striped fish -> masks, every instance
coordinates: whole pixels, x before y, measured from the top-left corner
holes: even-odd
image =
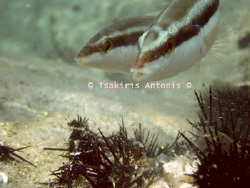
[[[102,30],[93,37],[81,50],[76,57],[76,61],[82,66],[84,66],[101,69],[113,72],[117,72],[130,73],[131,68],[135,62],[138,54],[138,49],[137,45],[139,37],[144,33],[155,19],[155,17],[151,16],[145,16],[143,17],[135,17],[123,19],[110,25]]]
[[[209,51],[215,41],[218,31],[220,12],[219,6],[220,4],[219,0],[174,0],[159,14],[153,23],[145,33],[140,38],[138,43],[139,49],[139,53],[135,64],[132,69],[134,81],[155,81],[174,76],[188,69],[201,60]]]
[[[127,73],[132,72],[135,81],[155,81],[174,76],[188,69],[201,60],[208,52],[214,43],[218,32],[220,12],[219,6],[220,4],[219,0],[174,0],[156,17],[151,16],[143,17],[136,17],[124,19],[114,23],[105,28],[94,36],[81,50],[77,55],[76,60],[79,65],[106,70],[112,72],[123,72]]]

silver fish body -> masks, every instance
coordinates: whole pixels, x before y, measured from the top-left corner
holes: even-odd
[[[188,69],[201,60],[207,53],[215,41],[218,29],[220,13],[219,6],[219,0],[174,0],[162,11],[150,27],[139,39],[139,53],[135,64],[132,70],[134,81],[155,81],[174,76]]]
[[[138,53],[138,49],[137,45],[139,37],[146,31],[153,21],[154,21],[155,17],[151,16],[144,16],[142,17],[134,17],[123,19],[119,21],[115,22],[102,30],[93,37],[89,41],[81,50],[77,55],[76,60],[81,66],[85,66],[104,70],[112,72],[117,72],[130,73],[130,70],[134,63],[136,59]]]

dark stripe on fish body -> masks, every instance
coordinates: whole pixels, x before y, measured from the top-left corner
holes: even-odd
[[[198,34],[201,28],[202,28],[207,24],[210,19],[215,13],[217,10],[219,6],[219,0],[211,0],[214,2],[209,4],[201,14],[194,17],[191,23],[186,26],[185,26],[179,30],[176,35],[172,36],[172,38],[173,44],[175,48],[179,46],[184,42],[187,41]],[[142,62],[151,62],[157,59],[166,54],[164,50],[165,46],[165,44],[164,44],[159,47],[143,55],[141,63]],[[143,67],[143,63],[142,65],[138,65],[136,66]]]
[[[155,19],[155,17],[153,16],[147,16],[141,17],[139,16],[132,19],[130,18],[123,19],[113,23],[105,28],[91,39],[88,43],[87,45],[89,45],[93,44],[97,42],[104,36],[109,36],[116,32],[122,32],[127,33],[125,32],[129,29],[127,28],[137,28],[145,26],[149,26]]]
[[[215,13],[217,10],[219,6],[219,0],[213,0],[213,3],[212,3],[206,8],[202,14],[194,18],[191,24],[191,25],[186,28],[185,27],[178,32],[176,36],[173,37],[174,45],[177,46],[181,45],[184,42],[195,36],[199,33],[200,28],[202,28],[207,24],[210,19]],[[187,33],[187,34],[184,33],[188,32]]]
[[[113,38],[107,38],[111,43],[112,44],[112,48],[120,47],[124,47],[132,45],[136,45],[140,36],[145,32],[143,31],[138,31],[127,35],[123,35],[117,36]],[[84,56],[87,56],[93,53],[99,52],[102,53],[102,48],[99,43],[99,45],[90,46],[86,46],[81,50],[77,56],[77,58]]]
[[[167,29],[173,22],[182,20],[186,15],[188,12],[194,5],[198,0],[174,0],[176,1],[172,1],[160,14],[156,19],[157,20],[156,23],[157,23],[163,28]]]
[[[138,41],[139,38],[156,18],[155,16],[142,16],[144,17],[137,16],[139,17],[128,18],[115,22],[109,26],[105,28],[100,32],[93,37],[81,50],[75,58],[79,58],[90,55],[97,52],[102,52],[101,49],[103,44],[100,43],[100,41],[104,36],[108,36],[105,38],[111,41],[109,42],[112,42],[112,46],[113,48],[123,46],[135,45]],[[112,37],[113,34],[119,32],[120,32],[120,35],[119,35]],[[129,29],[134,29],[134,31],[128,34]],[[141,28],[145,28],[144,30]],[[135,29],[138,28],[138,30]]]
[[[113,48],[117,47],[126,46],[132,45],[136,45],[140,36],[145,32],[143,31],[138,31],[127,35],[123,35],[108,39],[111,41]]]

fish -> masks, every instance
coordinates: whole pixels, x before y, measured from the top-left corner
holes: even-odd
[[[131,71],[133,74],[133,79],[138,82],[153,81],[157,81],[172,77],[190,68],[200,61],[209,51],[213,45],[218,34],[220,15],[220,0],[173,0],[156,18],[148,29],[139,39],[138,44],[139,52],[135,63]]]
[[[89,40],[85,46],[80,50],[75,59],[79,65],[94,68],[100,69],[111,72],[132,73],[134,80],[138,82],[153,81],[157,81],[178,75],[180,73],[185,71],[201,61],[202,58],[205,57],[214,44],[219,31],[220,9],[220,0],[172,0],[161,12],[158,16],[143,16],[126,18],[113,23],[102,30]]]
[[[104,28],[88,41],[86,45],[80,50],[75,59],[79,65],[94,68],[105,70],[110,72],[131,73],[131,68],[134,64],[136,60],[138,53],[138,49],[137,44],[139,39],[142,35],[149,27],[152,23],[155,20],[156,16],[138,16],[136,17],[131,17],[119,20]]]

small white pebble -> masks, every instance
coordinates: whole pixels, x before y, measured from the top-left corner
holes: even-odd
[[[49,116],[49,112],[47,111],[43,111],[43,115],[47,117]]]
[[[3,183],[7,183],[8,181],[8,177],[6,173],[2,172],[0,172],[0,184]]]

